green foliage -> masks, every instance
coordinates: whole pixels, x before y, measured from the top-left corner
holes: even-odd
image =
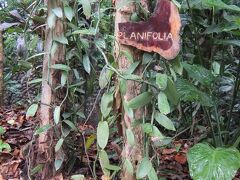
[[[217,148],[215,149],[206,144],[197,144],[189,150],[188,155],[188,161],[191,175],[194,180],[206,179],[223,180],[228,180],[233,179],[237,171],[240,167],[240,154],[238,150],[230,148]]]

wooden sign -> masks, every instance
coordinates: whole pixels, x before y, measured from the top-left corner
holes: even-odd
[[[119,43],[132,46],[144,51],[150,52],[154,52],[158,53],[163,57],[168,60],[173,59],[176,57],[180,50],[180,34],[179,36],[181,25],[181,21],[179,13],[177,7],[169,0],[157,0],[156,8],[153,14],[147,22],[131,22],[119,23],[118,26],[119,30],[118,35]]]

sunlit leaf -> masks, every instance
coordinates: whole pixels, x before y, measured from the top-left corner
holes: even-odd
[[[62,145],[64,141],[64,139],[62,138],[60,139],[59,139],[55,147],[55,152],[59,151],[62,146]]]
[[[165,90],[167,86],[168,76],[165,74],[163,74],[157,73],[156,78],[156,83],[161,90]]]
[[[127,129],[126,132],[127,141],[129,145],[133,146],[135,143],[135,138],[133,133],[131,129]]]
[[[53,12],[57,17],[62,18],[63,17],[63,13],[61,8],[59,7],[52,9]]]
[[[86,53],[83,57],[83,65],[85,70],[89,75],[91,70],[91,65],[89,57]]]

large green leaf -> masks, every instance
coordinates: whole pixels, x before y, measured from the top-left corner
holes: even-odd
[[[128,106],[133,109],[136,109],[144,106],[151,102],[152,97],[152,93],[150,92],[145,92],[141,94],[134,98],[128,102]]]
[[[99,79],[99,85],[101,89],[104,89],[111,80],[111,78],[113,73],[109,68],[108,70],[107,66],[104,66],[100,74]]]
[[[168,76],[165,74],[157,73],[156,78],[156,83],[161,90],[165,90],[167,86]]]
[[[206,144],[202,144],[200,143],[191,148],[188,153],[187,156],[188,161],[191,175],[194,180],[232,180],[235,175],[237,171],[240,167],[240,154],[237,150],[229,148],[217,148],[215,149]]]
[[[109,134],[109,127],[107,122],[105,121],[100,121],[97,128],[97,141],[99,146],[103,149],[105,148],[108,142]]]
[[[176,87],[173,81],[168,77],[167,86],[167,87],[164,91],[164,92],[167,96],[168,99],[172,104],[177,105],[179,102],[179,95],[177,91]]]
[[[92,11],[91,6],[91,1],[87,0],[79,0],[81,3],[83,8],[83,12],[87,19],[89,19],[91,15],[91,9]]]
[[[240,26],[237,24],[233,22],[228,22],[226,23],[221,23],[216,25],[212,25],[207,28],[204,32],[206,34],[216,33],[227,32],[234,30],[236,30],[240,28]]]
[[[224,1],[218,0],[203,0],[202,3],[203,1],[203,5],[210,7],[217,7],[219,9],[224,9],[229,10],[236,11],[240,12],[240,8],[238,6],[234,5],[228,5],[223,2]]]
[[[201,66],[197,65],[192,65],[185,63],[183,63],[183,66],[186,71],[187,71],[189,76],[198,81],[202,84],[208,87],[210,87],[214,79],[214,77],[210,71]]]
[[[199,90],[193,85],[186,80],[180,79],[178,79],[176,84],[178,92],[179,95],[181,100],[187,102],[199,102],[201,105],[211,107],[213,104],[213,102],[209,95]]]
[[[31,117],[35,116],[36,113],[38,108],[38,104],[32,104],[28,109],[26,115],[27,117]]]

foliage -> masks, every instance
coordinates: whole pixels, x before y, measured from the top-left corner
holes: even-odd
[[[199,143],[190,149],[188,153],[188,159],[190,170],[191,175],[194,180],[201,179],[209,179],[224,180],[233,179],[237,171],[240,167],[240,154],[238,150],[231,148],[213,148],[206,144],[203,144]]]

